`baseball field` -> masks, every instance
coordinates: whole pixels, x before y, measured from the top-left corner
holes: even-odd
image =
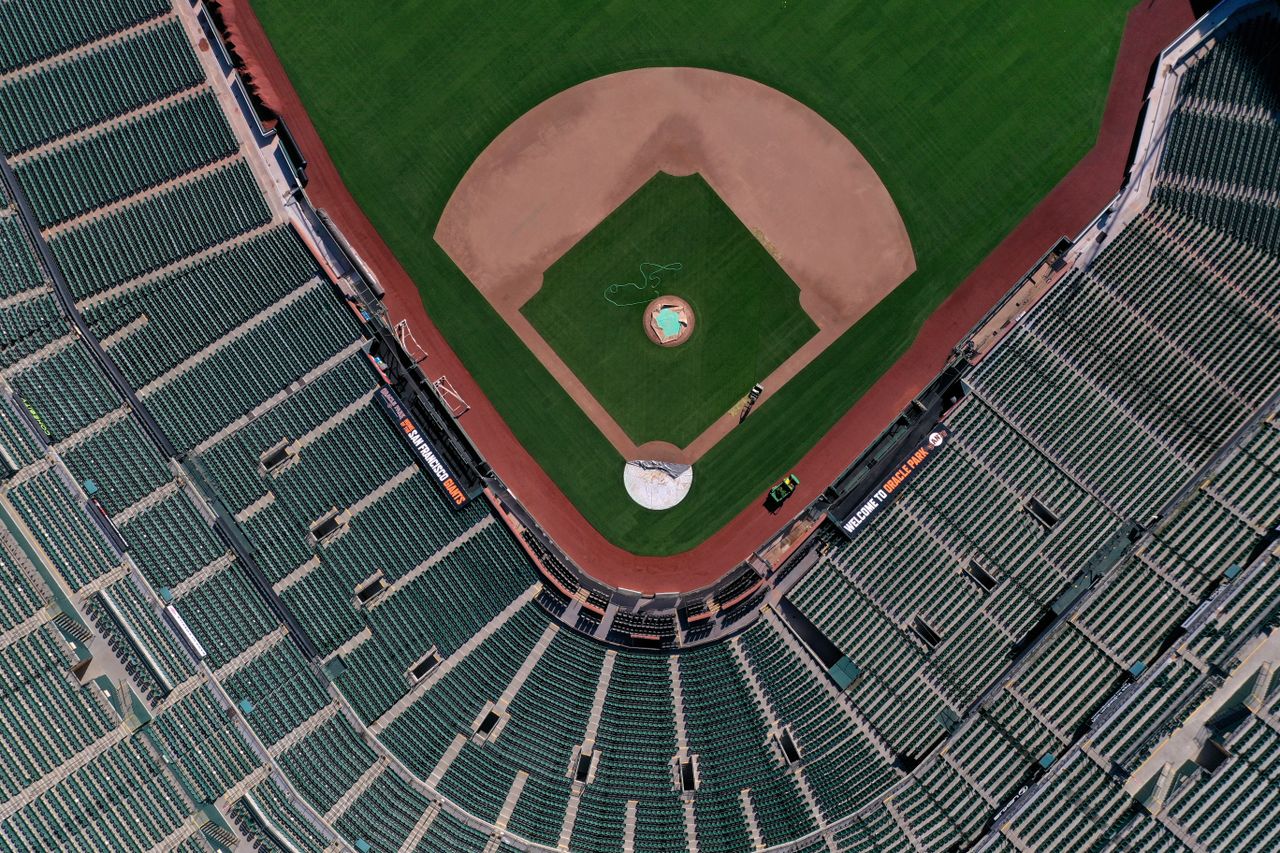
[[[621,1],[599,7],[584,21],[570,4],[549,2],[501,3],[484,10],[425,3],[351,4],[327,0],[271,0],[253,4],[351,191],[421,289],[427,310],[523,444],[602,535],[634,553],[662,555],[686,550],[707,537],[781,476],[903,352],[926,316],[1089,148],[1094,140],[1126,10],[1124,4],[1082,0],[1056,4],[954,2],[941,7],[895,2],[836,7],[794,0],[664,9]],[[698,459],[693,492],[675,509],[653,514],[631,503],[621,483],[622,456],[432,236],[450,196],[486,146],[526,112],[570,87],[615,72],[652,66],[702,66],[757,81],[800,102],[838,129],[873,167],[894,202],[910,237],[916,272]],[[737,387],[804,337],[804,324],[781,307],[779,340],[746,337],[739,364],[725,364],[720,349],[687,360],[680,367],[729,399],[746,392]],[[627,389],[628,376],[604,368],[627,357],[623,345],[581,369],[583,383],[617,382],[609,407],[640,442],[665,425],[641,403],[647,388]],[[556,281],[550,276],[523,312],[564,359],[577,344],[556,322]],[[690,348],[706,328],[725,322],[748,323],[761,294],[746,300],[720,299],[700,315]],[[626,257],[610,248],[610,269],[590,270],[589,291],[638,274],[640,262],[682,262],[680,258]],[[712,229],[704,246],[689,245],[681,251],[712,266],[734,240],[733,229]],[[718,398],[667,429],[678,439],[692,434],[722,403]]]

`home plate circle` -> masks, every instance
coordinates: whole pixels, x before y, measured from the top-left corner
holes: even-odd
[[[682,501],[691,488],[693,476],[692,465],[679,463],[644,460],[634,460],[626,463],[624,470],[624,485],[629,496],[639,505],[652,510],[664,510],[673,507]]]

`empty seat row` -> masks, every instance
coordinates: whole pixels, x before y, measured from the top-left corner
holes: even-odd
[[[27,298],[0,307],[0,368],[8,367],[37,352],[68,333],[69,325],[52,293],[46,290],[27,293]]]
[[[375,387],[375,380],[364,352],[358,352],[339,362],[250,421],[213,444],[200,454],[201,463],[207,469],[228,507],[237,513],[263,496],[270,487],[271,480],[259,471],[260,460],[267,452],[281,443],[294,441],[317,427],[335,413]]]
[[[24,851],[65,850],[145,850],[153,848],[192,816],[193,806],[170,777],[162,764],[135,735],[105,750],[21,808],[0,825],[0,829]]]
[[[205,648],[210,666],[217,670],[276,627],[277,621],[268,610],[240,565],[232,564],[206,580],[178,601],[177,609]]]
[[[84,439],[59,448],[59,454],[69,470],[89,496],[100,503],[111,516],[117,515],[173,479],[173,474],[165,465],[154,445],[132,417],[122,417]]]
[[[126,113],[196,85],[204,79],[204,72],[179,22],[172,20],[142,29],[116,41],[93,46],[83,52],[0,83],[0,149],[10,156]]]
[[[51,441],[56,442],[68,437],[120,407],[123,401],[118,392],[110,385],[89,354],[88,348],[67,334],[39,351],[35,361],[15,370],[9,381],[37,424]]]
[[[20,292],[39,286],[45,282],[45,276],[38,263],[25,229],[22,218],[18,214],[0,211],[0,298],[10,297]]]
[[[229,712],[220,706],[209,689],[202,686],[157,716],[150,727],[153,739],[165,759],[178,767],[186,784],[206,802],[211,802],[248,775],[260,763],[232,722]]]
[[[28,2],[7,4],[0,8],[0,31],[5,32],[6,38],[0,46],[0,73],[7,72],[71,49],[164,13],[170,9],[167,0],[110,0],[87,5],[75,0],[29,0]]]
[[[327,704],[329,700],[319,680],[299,653],[292,640],[284,638],[236,672],[223,679],[227,692],[238,703],[248,700],[252,708],[243,714],[258,736],[269,746],[277,742]],[[324,749],[326,739],[321,732],[307,735],[309,745],[304,752],[310,754]],[[348,726],[343,718],[329,721]],[[326,811],[332,802],[321,807]]]
[[[133,386],[142,387],[250,319],[314,277],[318,269],[291,228],[284,225],[219,250],[188,265],[86,308],[85,315],[96,335],[107,341],[107,348]]]
[[[283,753],[278,759],[279,765],[295,787],[317,811],[323,814],[333,807],[374,764],[377,757],[372,749],[362,741],[344,717],[338,715],[322,723]]]
[[[8,497],[44,552],[73,589],[78,589],[120,565],[114,549],[96,523],[90,519],[89,513],[98,511],[92,505],[86,506],[74,499],[55,469],[49,469],[30,477],[8,491]]]
[[[16,562],[7,550],[0,549],[0,588],[5,589],[5,595],[0,597],[0,634],[30,618],[44,606],[46,593],[28,574],[29,570],[25,571]]]
[[[228,552],[228,547],[207,524],[185,492],[179,491],[135,514],[122,525],[122,533],[129,546],[129,552],[144,575],[155,589],[172,588]]]
[[[308,853],[322,853],[329,845],[328,841],[302,813],[285,792],[274,777],[252,788],[250,792],[257,810],[263,814],[263,819],[272,825],[269,835],[248,805],[247,799],[242,798],[233,805],[231,812],[240,828],[259,844],[269,849],[275,843],[271,839],[283,835],[284,839],[296,849]]]
[[[262,225],[270,219],[270,211],[245,160],[239,160],[86,220],[56,235],[49,243],[76,299],[80,299],[172,263]]]
[[[177,447],[189,449],[283,389],[342,350],[357,337],[349,309],[336,301],[322,286],[311,286],[267,319],[238,335],[183,372],[164,377],[144,399]]]
[[[19,162],[15,171],[42,227],[51,226],[120,200],[235,153],[239,145],[212,91],[206,88],[161,107],[104,128]]]

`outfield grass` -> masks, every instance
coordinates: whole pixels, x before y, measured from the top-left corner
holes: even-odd
[[[427,309],[522,442],[602,535],[639,554],[670,554],[695,546],[781,477],[904,350],[922,321],[1091,146],[1096,134],[1128,4],[1106,0],[1031,3],[1024,0],[955,0],[941,5],[892,0],[835,4],[806,0],[666,5],[614,0],[588,7],[568,0],[499,0],[480,11],[472,4],[429,2],[350,3],[343,0],[259,0],[254,5],[349,188],[420,287]],[[899,207],[916,252],[918,271],[700,461],[689,498],[673,510],[655,514],[630,503],[621,484],[621,459],[430,237],[449,195],[478,152],[518,116],[560,90],[603,74],[651,65],[693,65],[745,75],[799,99],[844,132],[875,168]]]
[[[547,270],[541,288],[520,310],[636,444],[662,439],[683,448],[818,331],[800,305],[798,288],[701,176],[676,177],[659,172]],[[646,303],[661,295],[681,296],[689,303],[695,318],[693,335],[678,347],[657,346],[644,332]],[[642,278],[641,263],[680,268],[655,272],[658,280]]]

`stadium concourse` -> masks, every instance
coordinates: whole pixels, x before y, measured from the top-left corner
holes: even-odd
[[[570,851],[1267,850],[1279,845],[1280,613],[1280,10],[1274,0],[1224,4],[1173,41],[1156,64],[1126,186],[1073,241],[1061,241],[980,323],[942,375],[937,419],[897,422],[876,441],[851,444],[827,515],[769,578],[737,570],[711,591],[662,613],[580,577],[481,459],[394,333],[356,263],[304,194],[305,165],[284,133],[262,126],[207,7],[159,0],[34,0],[0,5],[0,461],[0,731],[0,850]]]

